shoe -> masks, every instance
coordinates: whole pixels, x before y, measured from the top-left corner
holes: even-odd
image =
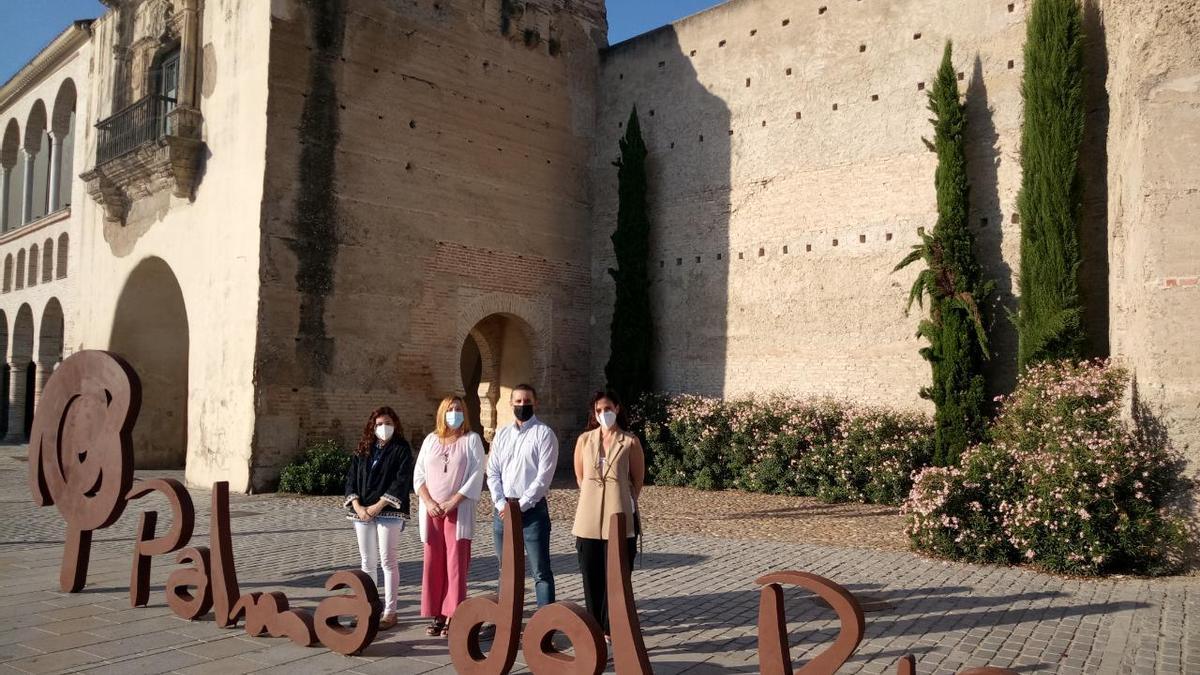
[[[447,627],[441,620],[436,619],[428,625],[426,629],[426,635],[433,637],[441,636]]]
[[[397,616],[394,614],[384,614],[379,621],[379,630],[386,630],[394,627],[397,623]]]

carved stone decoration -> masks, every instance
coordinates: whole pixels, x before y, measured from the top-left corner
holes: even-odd
[[[211,568],[209,550],[205,547],[188,547],[177,553],[176,562],[180,564],[191,564],[192,567],[173,570],[167,580],[165,588],[168,606],[176,616],[189,620],[194,620],[207,613],[212,607],[212,592],[209,574]],[[194,587],[196,591],[190,591],[188,587]]]
[[[168,189],[177,197],[190,199],[194,194],[203,142],[198,139],[199,112],[177,108],[168,115],[173,129],[177,123],[195,129],[196,137],[169,135],[143,144],[131,152],[108,161],[80,175],[85,182],[90,197],[104,207],[106,219],[110,223],[124,224],[134,200]]]
[[[79,592],[86,583],[92,531],[110,526],[121,517],[132,480],[132,447],[131,432],[140,407],[141,389],[137,375],[123,359],[109,352],[85,349],[62,361],[47,382],[33,421],[28,453],[29,483],[34,503],[40,506],[56,505],[67,524],[62,565],[60,569],[60,589],[65,592]]]
[[[289,609],[289,603],[285,593],[275,591],[267,593],[252,593],[243,595],[233,607],[232,612],[234,617],[243,616],[246,633],[252,636],[268,634],[274,637],[286,637],[299,646],[311,646],[317,641],[313,615],[309,611]]]
[[[781,571],[760,577],[755,583],[763,586],[760,592],[760,605],[758,622],[759,668],[764,675],[792,675],[793,669],[788,641],[782,589],[780,584],[787,583],[797,585],[817,594],[835,610],[841,623],[841,628],[834,644],[821,652],[798,671],[815,675],[832,675],[854,654],[866,631],[863,611],[853,596],[843,587],[828,579],[810,573],[795,571]]]
[[[598,675],[605,669],[607,650],[602,634],[602,629],[596,621],[585,609],[574,603],[566,602],[556,602],[539,609],[530,620],[523,634],[523,654],[530,671],[536,675],[552,675],[569,673],[573,675]],[[574,650],[574,656],[568,656],[557,649],[550,640],[556,631],[561,631],[570,642]],[[618,664],[617,669],[625,673]]]
[[[232,611],[240,596],[238,580],[234,562],[230,526],[229,497],[229,485],[227,481],[213,483],[210,521],[211,577],[215,624],[223,628],[236,626],[236,616]]]
[[[185,487],[177,479],[149,479],[137,483],[125,498],[129,500],[138,499],[154,491],[162,492],[169,500],[172,513],[172,528],[160,538],[154,539],[157,520],[157,511],[150,511],[142,513],[132,566],[130,586],[131,607],[146,606],[149,596],[149,580],[152,556],[173,552],[186,545],[190,539],[194,528],[195,512],[191,498]]]
[[[382,607],[375,584],[370,576],[360,570],[345,570],[334,573],[326,582],[324,587],[330,591],[349,589],[351,594],[332,596],[321,601],[316,610],[314,623],[317,637],[330,650],[346,655],[358,653],[372,642],[377,634]],[[343,628],[337,619],[342,616],[353,616],[357,624],[352,628]]]
[[[525,560],[521,512],[518,500],[509,498],[504,521],[502,555],[499,593],[468,598],[456,609],[449,631],[449,644],[452,662],[457,672],[463,675],[503,675],[512,669],[518,652],[525,584]],[[485,622],[495,624],[495,637],[490,652],[485,656],[480,646],[479,632]]]
[[[629,526],[627,514],[615,513],[610,520],[606,567],[608,605],[614,652],[614,666],[619,672],[649,674],[653,672],[650,664],[641,629],[630,578],[626,571],[632,569],[628,549],[625,544]]]

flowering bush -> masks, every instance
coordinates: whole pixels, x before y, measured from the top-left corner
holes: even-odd
[[[823,500],[899,504],[910,491],[912,471],[927,464],[931,450],[931,424],[925,416],[857,406],[830,400],[808,402],[780,396],[728,400],[686,395],[670,397],[658,395],[645,398],[632,408],[635,429],[646,441],[647,463],[650,478],[654,483],[714,490],[727,489],[819,497]]]
[[[925,470],[918,474],[904,510],[910,515],[909,534],[916,548],[949,557],[982,562],[1024,562],[1055,572],[1090,575],[1119,572],[1160,574],[1176,568],[1189,540],[1183,519],[1170,511],[1171,500],[1186,486],[1181,474],[1182,461],[1161,435],[1148,433],[1144,421],[1126,422],[1121,417],[1121,401],[1130,378],[1124,370],[1104,362],[1058,363],[1031,366],[1010,398],[1004,399],[988,443],[965,452],[959,467]]]

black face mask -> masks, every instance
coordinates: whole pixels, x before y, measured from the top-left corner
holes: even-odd
[[[521,422],[526,422],[532,418],[534,413],[534,406],[531,404],[527,404],[523,405],[514,405],[513,408],[514,416]]]

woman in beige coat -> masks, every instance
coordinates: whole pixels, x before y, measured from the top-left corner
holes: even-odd
[[[574,456],[574,468],[580,491],[573,532],[575,536],[587,610],[603,628],[606,638],[610,635],[608,616],[606,572],[606,548],[611,517],[615,513],[627,513],[629,525],[625,545],[629,547],[629,558],[631,562],[636,552],[636,535],[632,522],[644,481],[644,453],[638,438],[627,431],[624,411],[617,396],[611,392],[598,392],[591,399],[588,429],[577,440]],[[622,573],[628,576],[631,569],[624,569]]]

